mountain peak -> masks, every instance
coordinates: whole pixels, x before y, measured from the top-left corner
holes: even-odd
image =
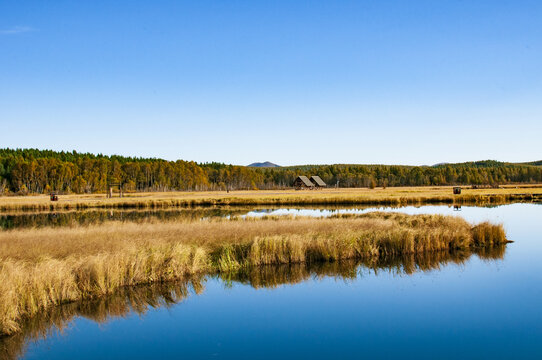
[[[249,164],[248,167],[280,167],[280,165],[275,164],[268,161],[264,161],[266,162],[257,162]]]

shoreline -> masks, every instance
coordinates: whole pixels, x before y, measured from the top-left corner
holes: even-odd
[[[59,201],[51,201],[47,195],[9,196],[0,196],[0,212],[19,211],[50,211],[100,209],[157,209],[228,206],[236,207],[243,206],[319,206],[332,205],[353,206],[358,205],[395,206],[433,204],[454,205],[452,204],[465,205],[503,204],[509,202],[542,202],[542,185],[531,185],[523,187],[514,187],[510,186],[497,189],[474,189],[464,188],[461,195],[454,195],[451,186],[441,187],[406,187],[369,189],[363,188],[352,189],[296,190],[279,190],[275,191],[257,190],[252,191],[180,192],[129,193],[122,197],[106,198],[106,194],[68,195],[59,195]]]

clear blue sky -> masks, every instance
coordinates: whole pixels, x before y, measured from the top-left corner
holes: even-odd
[[[246,164],[267,159],[282,165],[326,163],[428,164],[486,159],[521,161],[542,159],[542,1],[207,1],[43,1],[1,0],[0,5],[0,147],[31,147],[99,153]]]

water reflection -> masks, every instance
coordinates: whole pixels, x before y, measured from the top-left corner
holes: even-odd
[[[399,257],[382,258],[371,260],[355,260],[336,262],[324,262],[311,264],[273,265],[254,267],[240,272],[219,274],[219,276],[227,286],[231,286],[235,282],[247,285],[256,288],[273,288],[286,284],[296,284],[311,279],[319,279],[325,277],[331,277],[347,281],[363,277],[365,273],[370,272],[377,273],[383,271],[398,275],[411,275],[417,272],[439,270],[443,266],[450,264],[464,264],[473,254],[484,260],[500,260],[504,258],[506,248],[505,244],[493,247],[481,248],[471,252],[467,251],[442,251],[423,254],[412,254]]]
[[[152,308],[167,308],[178,304],[192,294],[202,294],[207,277],[194,277],[189,281],[122,288],[112,295],[90,301],[76,302],[53,308],[26,320],[23,325],[23,331],[12,336],[0,338],[0,359],[15,359],[23,356],[28,344],[46,338],[69,331],[69,323],[79,316],[103,324],[112,319],[137,314],[142,315]],[[363,281],[363,276],[372,273],[387,272],[395,275],[406,276],[419,272],[434,271],[448,264],[463,264],[473,255],[492,261],[502,260],[506,249],[505,245],[481,249],[472,252],[460,251],[428,253],[368,261],[350,261],[253,267],[232,273],[223,273],[212,276],[221,279],[227,288],[237,283],[257,288],[274,288],[287,284],[295,284],[309,280],[316,280],[330,277],[345,281]]]
[[[202,278],[195,278],[187,282],[182,282],[129,287],[120,289],[109,296],[89,301],[75,302],[52,308],[28,319],[22,324],[23,331],[12,336],[0,337],[0,359],[16,359],[23,355],[27,343],[45,338],[58,333],[62,334],[67,330],[70,322],[76,317],[82,317],[100,323],[104,323],[114,318],[125,317],[133,313],[143,315],[151,308],[169,307],[179,303],[192,292],[198,294],[204,290]]]
[[[4,214],[0,215],[0,228],[5,230],[18,228],[47,227],[81,226],[96,224],[100,224],[112,221],[135,222],[142,222],[151,220],[160,221],[196,220],[215,217],[228,217],[245,214],[251,210],[240,208],[201,208],[197,209],[157,210],[133,210],[129,211],[121,210],[100,210],[53,212],[17,213]]]
[[[112,221],[131,222],[160,221],[162,222],[188,220],[192,221],[213,218],[227,218],[236,216],[243,217],[256,217],[289,215],[294,216],[331,216],[337,214],[359,214],[371,211],[385,211],[412,208],[424,208],[411,206],[405,207],[343,206],[299,206],[295,208],[273,207],[244,207],[218,206],[216,207],[199,207],[187,209],[135,210],[95,210],[48,212],[20,212],[0,214],[0,230],[6,230],[20,228],[58,227],[75,226],[83,226],[95,224],[100,224]],[[453,210],[461,210],[461,206],[453,206]],[[444,208],[450,208],[452,205],[443,205]],[[485,208],[495,207],[499,205],[492,205]]]

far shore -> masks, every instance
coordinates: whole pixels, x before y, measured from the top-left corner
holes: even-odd
[[[512,201],[542,201],[542,184],[507,185],[497,188],[474,189],[463,185],[460,195],[453,195],[453,186],[374,188],[331,188],[316,190],[258,190],[187,192],[142,192],[124,193],[122,199],[117,192],[112,198],[107,198],[105,194],[59,194],[58,201],[51,201],[49,195],[5,196],[0,197],[0,211],[65,210],[99,208],[105,209],[122,208],[158,208],[204,206],[218,206],[222,205],[239,206],[283,205],[287,206],[304,205],[386,205],[395,206],[415,204],[419,205],[440,203],[447,204],[469,204],[505,203]]]

